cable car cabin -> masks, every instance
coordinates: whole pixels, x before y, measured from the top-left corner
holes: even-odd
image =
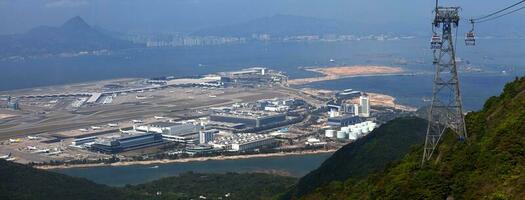
[[[475,40],[475,36],[474,32],[471,31],[467,33],[466,32],[465,43],[468,46],[475,46],[476,42]]]
[[[442,46],[442,40],[440,36],[438,35],[433,35],[431,39],[431,49],[440,49]]]

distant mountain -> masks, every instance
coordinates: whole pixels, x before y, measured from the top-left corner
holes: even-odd
[[[423,144],[412,150],[399,161],[391,164],[383,171],[357,179],[350,178],[343,180],[336,180],[318,187],[312,187],[305,196],[299,198],[308,200],[337,199],[433,199],[437,200],[450,199],[510,199],[523,200],[525,195],[525,76],[505,85],[503,93],[499,96],[489,98],[481,111],[468,113],[465,120],[469,137],[467,141],[459,140],[455,134],[449,131],[445,134],[436,150],[435,159],[421,167],[421,159],[423,151]],[[328,159],[336,163],[350,162],[349,157],[343,157],[335,155]],[[343,176],[347,172],[334,170],[329,172],[330,167],[324,169],[328,176]],[[312,186],[321,182],[311,182]]]
[[[347,145],[341,148],[325,161],[322,164],[319,168],[309,173],[300,179],[296,185],[281,199],[292,199],[304,196],[312,192],[317,188],[328,184],[334,181],[343,181],[349,179],[359,179],[377,171],[383,170],[388,164],[394,161],[399,160],[408,152],[413,145],[417,145],[424,142],[427,125],[426,120],[420,118],[410,117],[408,118],[401,118],[390,121],[371,132],[368,136]]]
[[[237,24],[208,28],[194,32],[193,35],[202,36],[226,36],[249,37],[253,34],[269,34],[273,36],[285,36],[308,35],[337,34],[348,34],[354,32],[354,28],[351,24],[337,20],[321,19],[309,17],[286,15],[276,15],[269,17],[261,18]]]
[[[31,55],[38,54],[69,53],[83,51],[88,51],[106,49],[119,49],[137,47],[137,44],[134,44],[128,41],[117,39],[100,32],[86,23],[83,19],[77,16],[67,21],[62,25],[58,27],[42,26],[33,29],[25,33],[21,34],[8,35],[0,36],[0,55]]]

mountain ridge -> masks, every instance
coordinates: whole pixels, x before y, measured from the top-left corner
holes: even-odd
[[[67,53],[75,53],[81,51],[89,51],[106,49],[108,50],[130,48],[141,46],[130,42],[114,38],[98,31],[85,22],[81,17],[77,16],[68,20],[61,25],[56,27],[50,26],[42,26],[36,27],[26,32],[27,33],[0,36],[0,56],[14,56],[35,55],[44,54]]]

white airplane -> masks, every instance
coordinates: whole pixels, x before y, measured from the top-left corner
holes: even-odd
[[[37,150],[37,147],[33,146],[27,146],[27,149],[30,150]]]
[[[165,117],[159,116],[154,116],[155,119],[165,119]]]
[[[23,140],[18,138],[16,139],[9,139],[9,142],[14,143],[18,143],[22,141]]]
[[[143,123],[143,120],[132,120],[133,123]]]
[[[91,126],[91,129],[96,130],[103,129],[101,127],[95,126]]]
[[[47,153],[51,150],[49,149],[43,149],[39,150],[33,151],[33,153]]]
[[[0,155],[0,159],[6,159],[10,158],[12,154],[10,152],[9,154],[1,156]]]
[[[28,136],[26,137],[30,140],[37,140],[41,138],[38,136]]]
[[[58,151],[50,152],[47,154],[51,156],[53,155],[57,155],[63,152],[59,150]]]
[[[109,127],[118,127],[118,124],[116,123],[111,123],[107,124]]]
[[[88,129],[82,128],[83,129],[78,129],[79,131],[84,132],[88,132]]]

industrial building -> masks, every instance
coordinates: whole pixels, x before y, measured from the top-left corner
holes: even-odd
[[[240,134],[234,134],[230,136],[224,137],[219,138],[210,143],[213,147],[218,148],[235,151],[248,151],[263,147],[268,147],[277,145],[277,140],[273,137],[269,135],[265,134],[242,133]]]
[[[328,118],[328,122],[327,124],[331,126],[345,126],[354,124],[358,123],[362,121],[360,117],[359,116],[355,116],[351,114],[343,114],[345,115],[330,117]]]
[[[177,142],[190,143],[194,143],[198,141],[199,137],[198,133],[201,129],[201,126],[190,123],[182,123],[160,122],[156,122],[151,124],[143,125],[138,125],[134,126],[135,130],[146,132],[161,133],[164,140]]]
[[[286,121],[286,115],[278,113],[257,113],[253,112],[245,113],[234,113],[231,112],[227,113],[218,113],[210,115],[210,121],[222,122],[229,123],[238,124],[242,124],[246,127],[260,127],[280,122]]]
[[[93,137],[78,138],[73,140],[72,142],[72,146],[79,146],[84,145],[88,143],[93,143],[98,138],[95,136],[91,136]]]
[[[92,150],[104,153],[118,153],[135,149],[138,149],[147,147],[157,145],[164,143],[164,141],[161,134],[157,133],[143,133],[141,134],[129,135],[117,137],[107,138],[101,139],[97,139],[94,144],[91,145]]]

